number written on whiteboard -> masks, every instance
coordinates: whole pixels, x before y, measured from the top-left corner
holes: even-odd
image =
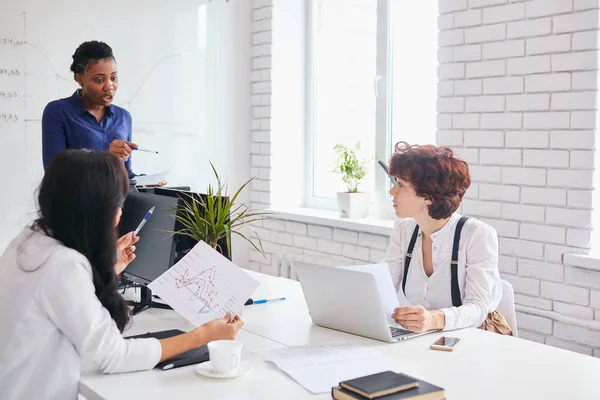
[[[18,76],[20,75],[20,71],[17,69],[10,69],[0,68],[0,75],[11,76]]]
[[[4,113],[0,112],[0,122],[15,122],[19,121],[19,117],[15,114],[11,113]]]
[[[22,40],[20,40],[9,38],[0,38],[0,45],[19,46],[24,45],[26,42]]]
[[[6,92],[4,91],[0,91],[0,99],[13,99],[18,97],[18,93],[15,91]]]

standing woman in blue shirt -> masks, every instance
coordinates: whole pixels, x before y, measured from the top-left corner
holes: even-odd
[[[113,100],[118,88],[118,80],[117,65],[111,48],[105,43],[97,41],[89,41],[81,44],[74,53],[71,69],[80,88],[70,97],[50,102],[45,108],[42,118],[42,131],[43,163],[45,169],[55,155],[67,149],[85,148],[101,151],[108,151],[124,161],[130,179],[135,177],[131,167],[131,152],[139,146],[132,142],[132,118],[127,110],[112,104]]]

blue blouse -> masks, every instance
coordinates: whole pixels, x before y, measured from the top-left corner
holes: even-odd
[[[48,103],[44,110],[42,118],[42,147],[44,168],[45,169],[55,155],[67,149],[75,149],[84,148],[101,151],[108,151],[111,142],[116,139],[128,141],[132,141],[132,119],[129,111],[114,105],[107,106],[103,119],[98,123],[95,117],[84,106],[76,91],[71,97],[60,99]],[[136,177],[131,168],[131,155],[125,163],[130,179]]]

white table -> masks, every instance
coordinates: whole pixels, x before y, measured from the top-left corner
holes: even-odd
[[[471,329],[452,332],[447,335],[465,338],[454,353],[429,350],[429,345],[443,334],[436,333],[393,344],[373,340],[319,327],[313,325],[298,282],[252,273],[261,283],[253,298],[286,296],[285,301],[247,306],[243,312],[244,326],[238,337],[244,344],[244,359],[253,362],[255,369],[250,374],[234,380],[220,381],[196,376],[194,366],[168,371],[151,371],[114,375],[89,374],[82,376],[80,386],[82,394],[89,399],[174,399],[185,398],[237,400],[248,399],[328,399],[328,395],[313,396],[285,374],[251,353],[252,350],[271,349],[294,345],[322,344],[334,341],[346,341],[359,345],[370,346],[395,359],[403,366],[403,372],[415,375],[444,388],[448,400],[513,399],[600,399],[600,359],[519,339]],[[135,317],[133,327],[125,334],[130,335],[167,329],[189,330],[191,326],[171,310],[150,309]]]
[[[167,371],[156,370],[110,375],[95,373],[84,374],[81,378],[79,388],[81,394],[88,400],[111,399],[142,399],[146,400],[159,399],[175,400],[184,399],[225,399],[232,400],[261,399],[282,399],[281,393],[275,390],[284,390],[293,398],[302,398],[308,395],[305,389],[298,385],[275,367],[262,361],[258,356],[252,354],[251,350],[281,348],[282,345],[247,331],[240,331],[237,338],[244,343],[242,359],[253,363],[254,370],[242,377],[231,380],[224,380],[207,378],[197,375],[194,366],[183,367]],[[189,330],[193,327],[172,310],[149,309],[134,317],[134,323],[124,334],[128,336],[154,331],[172,329]]]

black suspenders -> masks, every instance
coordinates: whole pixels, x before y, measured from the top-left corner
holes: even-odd
[[[464,224],[468,219],[468,217],[461,217],[456,225],[454,237],[451,264],[451,294],[453,306],[460,307],[462,304],[458,280],[458,252],[461,232]],[[402,284],[402,289],[405,294],[405,289],[408,272],[415,244],[418,236],[419,226],[417,225],[414,230],[409,244],[405,259]]]

